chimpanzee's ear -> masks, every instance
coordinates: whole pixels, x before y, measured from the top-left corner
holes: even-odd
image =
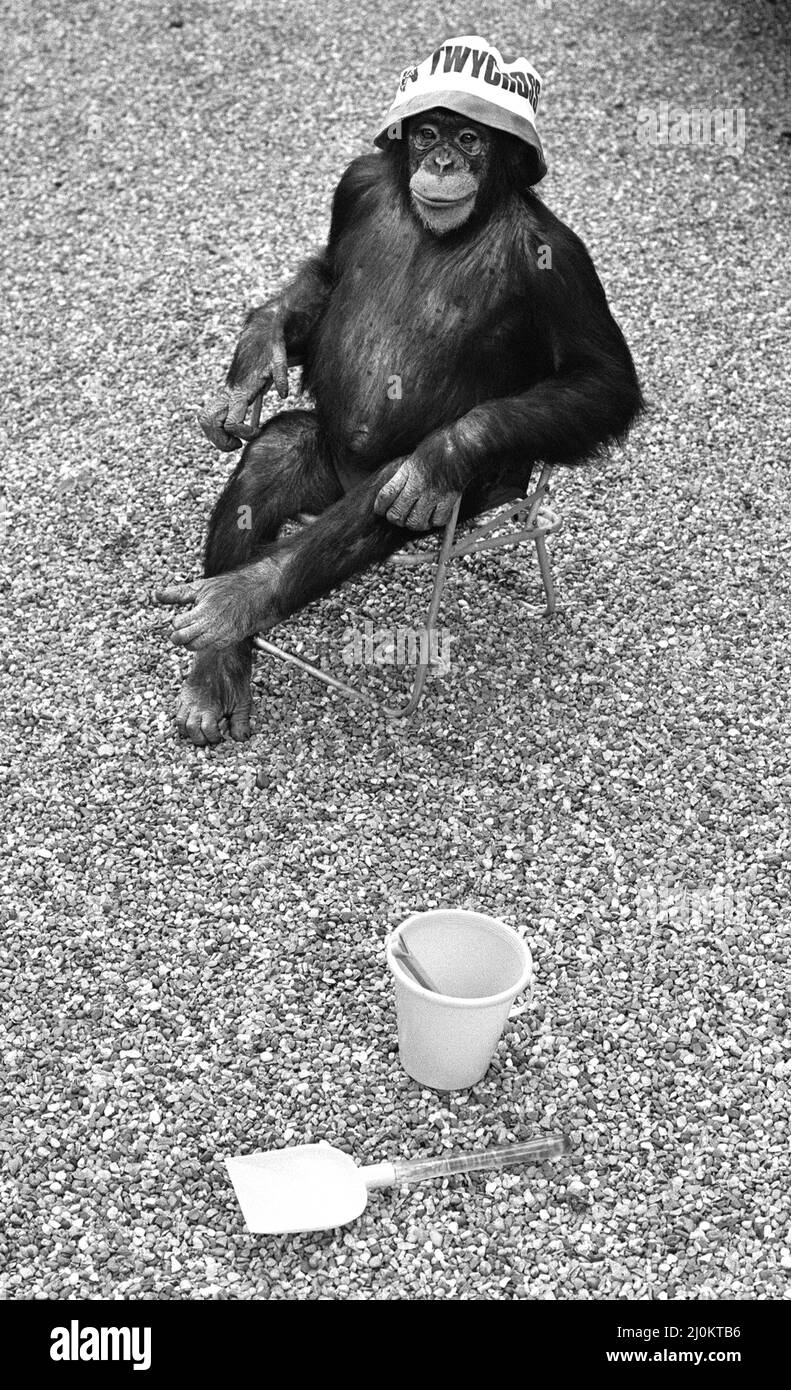
[[[537,150],[521,139],[504,132],[493,132],[501,154],[502,161],[509,184],[517,192],[526,191],[540,181],[546,171]]]
[[[368,195],[375,192],[381,177],[381,154],[366,154],[358,157],[350,163],[337,185],[333,199],[328,245],[333,248],[342,234],[359,215],[361,209],[365,207]]]
[[[400,138],[390,140],[387,146],[382,152],[381,158],[387,161],[392,171],[392,177],[402,196],[402,200],[406,199],[405,207],[408,205],[409,179],[409,146],[407,136],[407,122],[402,127]]]
[[[524,142],[520,142],[520,182],[530,188],[539,182],[545,176],[546,168],[537,150]]]

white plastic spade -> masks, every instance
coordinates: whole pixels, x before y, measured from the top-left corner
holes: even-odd
[[[350,1156],[323,1142],[237,1157],[226,1157],[227,1169],[249,1230],[254,1233],[293,1233],[328,1229],[349,1223],[365,1210],[369,1190],[419,1182],[454,1174],[508,1167],[529,1162],[542,1162],[561,1157],[569,1147],[564,1137],[544,1137],[478,1152],[412,1160],[399,1160],[358,1167]]]

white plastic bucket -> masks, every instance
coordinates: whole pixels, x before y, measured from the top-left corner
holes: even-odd
[[[426,1087],[447,1091],[469,1088],[485,1075],[516,997],[532,984],[532,958],[528,946],[511,926],[486,915],[462,910],[440,909],[411,916],[386,940],[387,965],[394,976],[400,1060],[408,1074]],[[414,956],[441,993],[423,989],[395,956],[392,947],[401,933]]]

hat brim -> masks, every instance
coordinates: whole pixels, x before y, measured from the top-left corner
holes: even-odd
[[[372,141],[381,149],[386,149],[393,137],[387,134],[392,127],[411,117],[433,109],[443,108],[473,120],[480,124],[508,133],[526,143],[534,151],[534,174],[531,178],[531,183],[537,183],[546,175],[547,168],[540,139],[535,129],[529,121],[494,103],[469,93],[449,91],[445,88],[414,96],[396,109],[388,112],[384,123],[374,136]]]

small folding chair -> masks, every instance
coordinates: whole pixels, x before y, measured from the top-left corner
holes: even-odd
[[[536,613],[549,618],[555,612],[555,593],[546,538],[561,528],[562,521],[549,502],[552,465],[544,465],[534,490],[525,497],[514,496],[506,506],[499,506],[489,520],[475,526],[471,532],[457,539],[457,525],[461,499],[457,500],[452,514],[444,529],[439,550],[420,548],[399,552],[391,557],[389,564],[410,567],[436,562],[435,578],[424,631],[428,639],[422,651],[429,654],[436,649],[437,619],[450,561],[461,556],[518,544],[524,541],[534,541],[546,603],[533,606]],[[360,700],[382,711],[389,718],[406,718],[416,710],[421,700],[431,664],[430,656],[417,662],[411,695],[401,707],[384,706],[368,692],[341,681],[313,664],[256,634],[252,643],[257,650],[296,666],[314,678],[354,700]],[[258,397],[253,408],[252,429],[257,430],[262,398]]]

